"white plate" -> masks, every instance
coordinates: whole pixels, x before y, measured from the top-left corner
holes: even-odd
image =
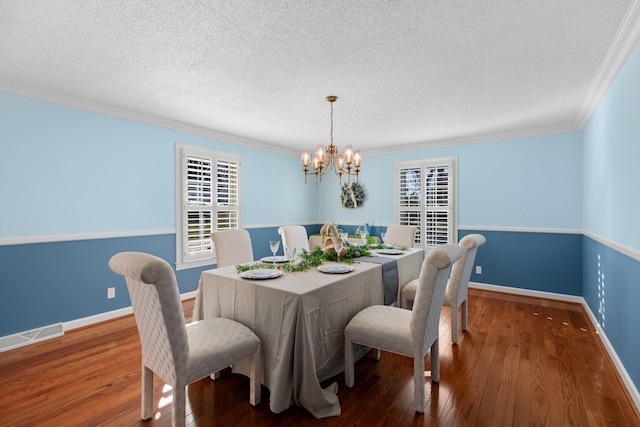
[[[376,251],[380,254],[389,255],[399,255],[404,253],[404,251],[396,249],[383,249]]]
[[[247,279],[260,280],[271,279],[279,277],[282,275],[282,271],[277,269],[257,269],[245,271],[239,274],[243,278]]]
[[[339,265],[321,265],[317,267],[318,270],[324,273],[335,274],[343,274],[351,272],[355,269],[354,268],[350,266],[341,264]]]
[[[271,256],[267,256],[260,259],[260,261],[267,263],[283,263],[288,262],[287,258],[284,256],[274,256],[276,257]]]

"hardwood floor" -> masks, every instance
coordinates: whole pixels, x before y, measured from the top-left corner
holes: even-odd
[[[256,407],[250,406],[247,377],[226,372],[215,383],[207,378],[188,387],[187,424],[193,426],[298,426],[421,426],[615,426],[640,426],[640,415],[582,307],[575,304],[470,289],[469,304],[470,331],[462,334],[459,346],[452,346],[450,339],[450,310],[444,307],[441,319],[441,380],[439,384],[427,383],[428,404],[424,415],[412,410],[412,359],[384,352],[378,363],[368,355],[356,364],[354,389],[345,388],[342,374],[327,382],[338,381],[342,416],[317,420],[304,409],[294,406],[280,414],[272,414],[268,407],[269,393],[264,386],[262,402]],[[148,421],[140,421],[140,346],[133,316],[121,318],[69,332],[65,336],[0,354],[0,426],[170,426],[170,392],[156,377],[155,388],[156,417]],[[193,303],[185,301],[185,315],[190,319]]]

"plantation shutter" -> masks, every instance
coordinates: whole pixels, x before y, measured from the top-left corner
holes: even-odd
[[[239,210],[238,179],[238,163],[234,161],[224,160],[218,160],[216,169],[217,177],[217,188],[216,192],[217,210],[217,229],[218,231],[238,228]]]
[[[447,165],[439,165],[437,166],[428,166],[424,168],[425,175],[424,187],[425,199],[425,206],[424,245],[427,247],[433,247],[454,241],[452,233],[452,220],[453,208],[450,202],[450,167]]]
[[[179,224],[179,235],[177,240],[179,244],[177,264],[185,264],[196,262],[215,262],[215,250],[211,237],[212,232],[240,228],[239,166],[240,167],[239,157],[194,147],[178,146],[182,162],[180,166],[180,177],[182,181],[178,198],[182,207],[178,218]]]
[[[417,227],[417,231],[414,237],[414,243],[421,243],[421,199],[421,180],[422,172],[419,167],[400,169],[400,186],[399,190],[400,194],[399,202],[398,223],[401,225],[412,225]]]
[[[212,168],[213,158],[191,155],[186,155],[186,207],[186,228],[184,250],[184,260],[198,259],[212,254],[212,244],[211,237],[213,216],[212,195]]]
[[[454,178],[455,158],[446,158],[411,162],[400,163],[397,167],[397,209],[396,216],[398,224],[416,226],[418,231],[415,236],[415,242],[419,247],[431,248],[443,244],[456,242],[455,207],[455,191]]]

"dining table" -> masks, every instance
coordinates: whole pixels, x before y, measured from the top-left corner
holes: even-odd
[[[233,319],[252,329],[261,340],[263,352],[263,383],[269,390],[271,412],[280,413],[294,404],[305,408],[317,418],[341,415],[341,409],[337,394],[338,386],[335,382],[324,388],[321,383],[344,371],[344,329],[351,318],[365,307],[385,303],[385,279],[382,262],[360,262],[356,257],[354,264],[342,264],[344,273],[338,274],[326,273],[334,263],[326,263],[321,267],[291,273],[283,272],[277,277],[261,280],[245,278],[232,266],[202,271],[194,304],[193,321],[211,317],[223,317]],[[397,264],[397,296],[399,296],[402,286],[419,275],[424,255],[422,249],[411,249],[395,255],[386,255],[374,253],[375,257],[396,259]],[[233,372],[248,374],[249,366],[246,361],[233,365]],[[369,349],[362,347],[356,353],[360,359]]]

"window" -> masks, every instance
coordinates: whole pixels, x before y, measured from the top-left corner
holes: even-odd
[[[456,158],[440,158],[398,163],[396,167],[396,222],[401,225],[415,225],[418,231],[415,236],[415,244],[428,249],[443,244],[457,242],[457,225],[456,165]]]
[[[215,263],[215,252],[211,237],[213,231],[236,229],[240,227],[240,207],[239,186],[240,158],[236,155],[177,144],[176,150],[176,227],[177,269],[201,266]]]

